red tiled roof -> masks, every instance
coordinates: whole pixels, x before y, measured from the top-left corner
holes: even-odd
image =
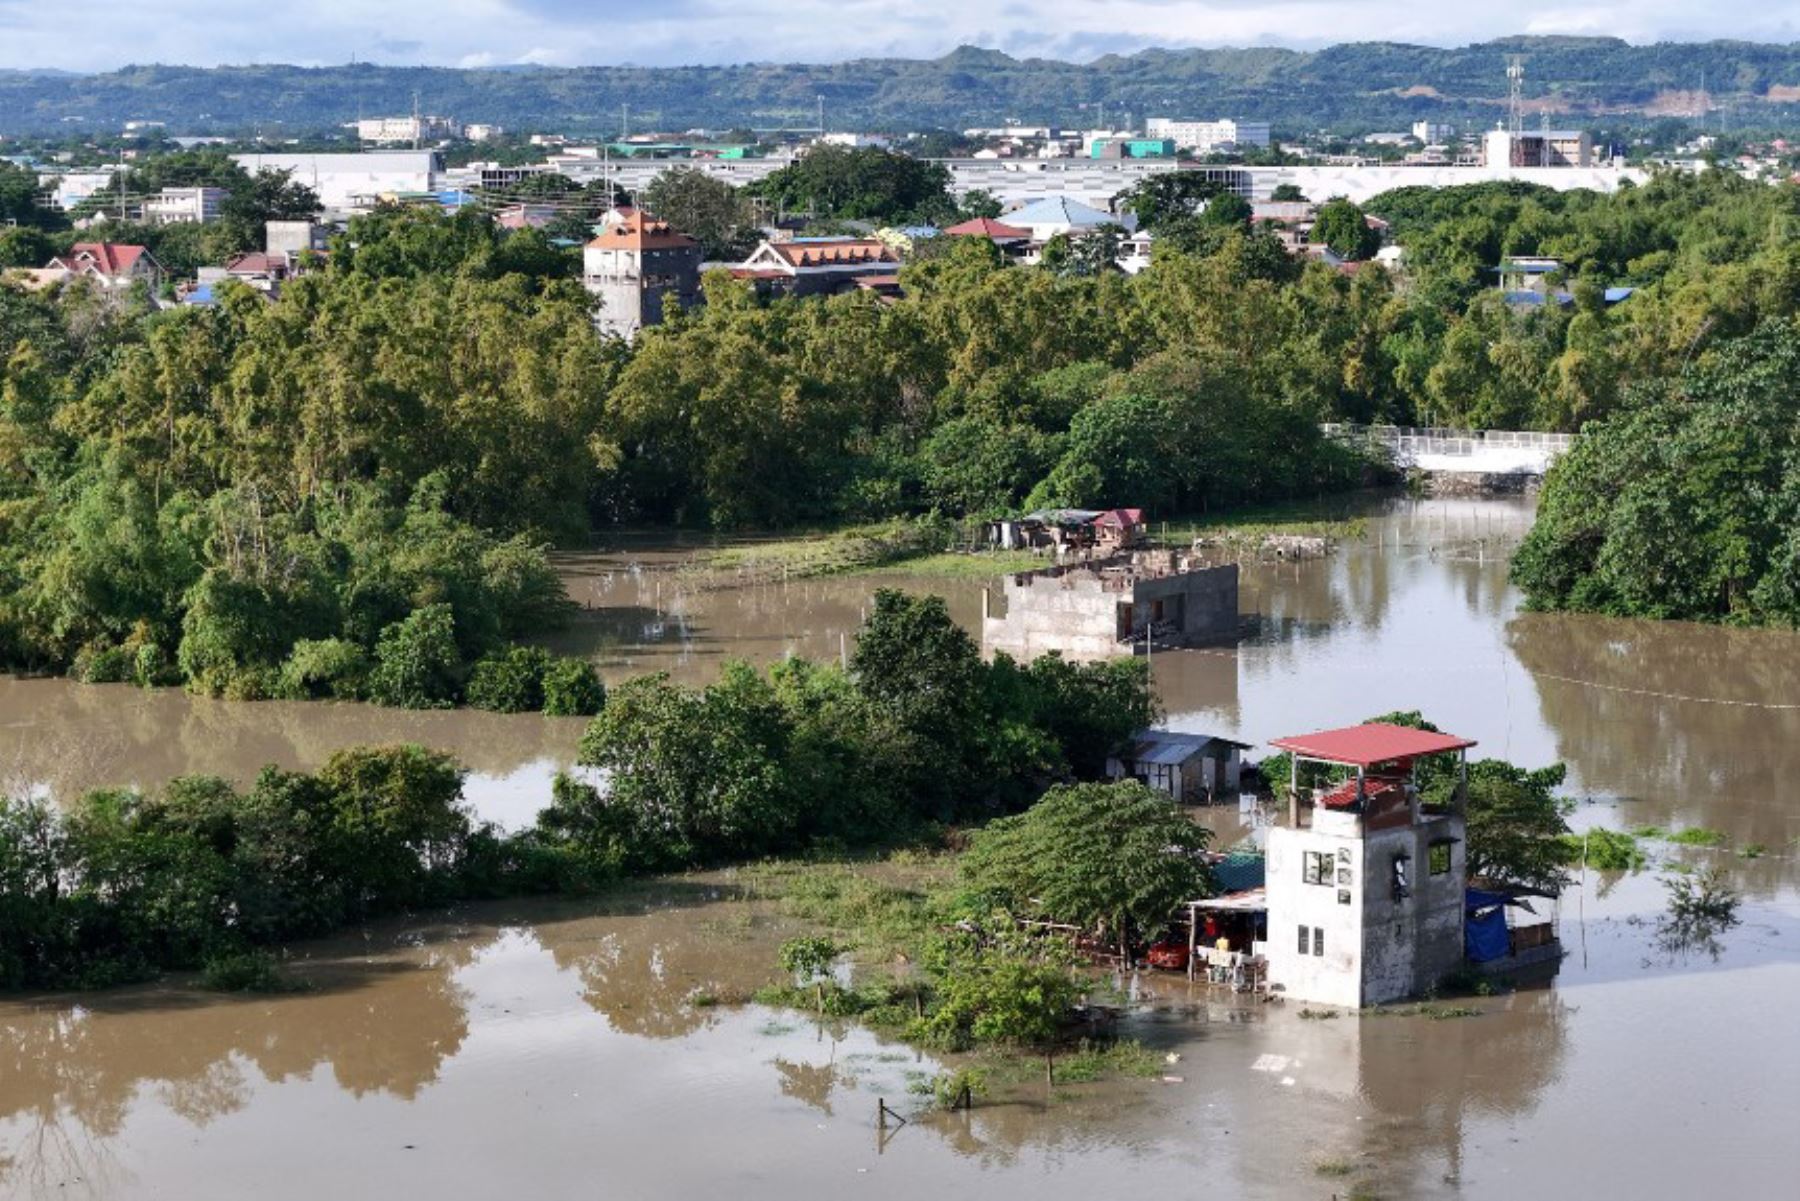
[[[1311,759],[1363,767],[1422,756],[1466,749],[1477,745],[1474,740],[1384,723],[1368,723],[1363,725],[1274,740],[1272,746]]]
[[[797,268],[804,267],[837,266],[896,261],[891,251],[884,243],[874,239],[845,239],[840,241],[822,242],[795,242],[769,243],[770,249],[785,262]]]
[[[946,235],[967,236],[982,236],[997,240],[1022,240],[1031,237],[1030,231],[989,218],[984,217],[969,220],[947,228],[943,231]]]
[[[52,267],[61,266],[75,272],[88,265],[103,275],[117,277],[128,273],[140,258],[149,254],[143,245],[104,243],[75,243],[68,255],[55,258],[48,264]]]
[[[226,264],[226,272],[233,274],[279,274],[287,271],[287,261],[285,256],[258,252],[246,252],[235,257]]]
[[[1111,527],[1115,526],[1124,527],[1143,525],[1143,510],[1139,508],[1115,509],[1104,511],[1094,519],[1094,525]]]
[[[695,239],[675,231],[668,223],[654,219],[636,210],[625,210],[624,219],[600,234],[587,244],[591,248],[620,250],[681,249],[698,245]]]

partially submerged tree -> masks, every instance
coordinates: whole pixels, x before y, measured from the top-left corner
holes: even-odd
[[[1211,879],[1202,856],[1210,841],[1210,832],[1192,822],[1170,799],[1135,780],[1110,784],[1090,783],[1055,787],[1025,813],[997,821],[975,836],[962,868],[967,886],[983,899],[1019,915],[1029,915],[1100,934],[1125,950],[1134,934],[1153,933],[1165,926],[1182,903],[1206,895]]]

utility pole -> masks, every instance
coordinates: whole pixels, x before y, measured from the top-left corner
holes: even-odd
[[[629,136],[629,106],[628,102],[623,102],[621,108],[621,129],[620,138],[621,142],[625,141]]]
[[[412,149],[416,151],[420,149],[422,126],[419,91],[415,90],[413,94],[413,142]]]
[[[822,136],[826,131],[824,115],[824,98],[822,94],[816,95],[817,111],[816,125],[818,134]]]

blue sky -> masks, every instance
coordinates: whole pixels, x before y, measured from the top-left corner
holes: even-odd
[[[758,61],[819,62],[871,55],[936,56],[960,43],[1076,60],[1153,45],[1282,45],[1306,48],[1343,41],[1378,39],[1452,45],[1513,33],[1609,34],[1637,42],[1731,37],[1785,42],[1800,40],[1800,0],[1750,4],[1735,0],[1523,0],[1485,4],[1424,4],[1411,0],[827,0],[321,0],[0,0],[0,66],[106,70],[132,62],[329,64],[356,59],[386,63],[482,66],[534,62],[557,65],[636,63],[648,65]]]

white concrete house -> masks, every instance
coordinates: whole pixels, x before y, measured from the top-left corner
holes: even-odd
[[[1300,797],[1291,794],[1288,825],[1269,829],[1267,844],[1267,953],[1270,985],[1288,999],[1355,1009],[1425,993],[1464,961],[1466,838],[1459,781],[1456,803],[1446,811],[1425,810],[1414,783],[1413,763],[1423,756],[1457,754],[1460,773],[1471,740],[1407,727],[1374,723],[1275,741],[1272,745],[1295,756],[1294,786],[1303,761],[1351,768],[1350,778],[1313,796],[1308,823],[1302,825]]]

